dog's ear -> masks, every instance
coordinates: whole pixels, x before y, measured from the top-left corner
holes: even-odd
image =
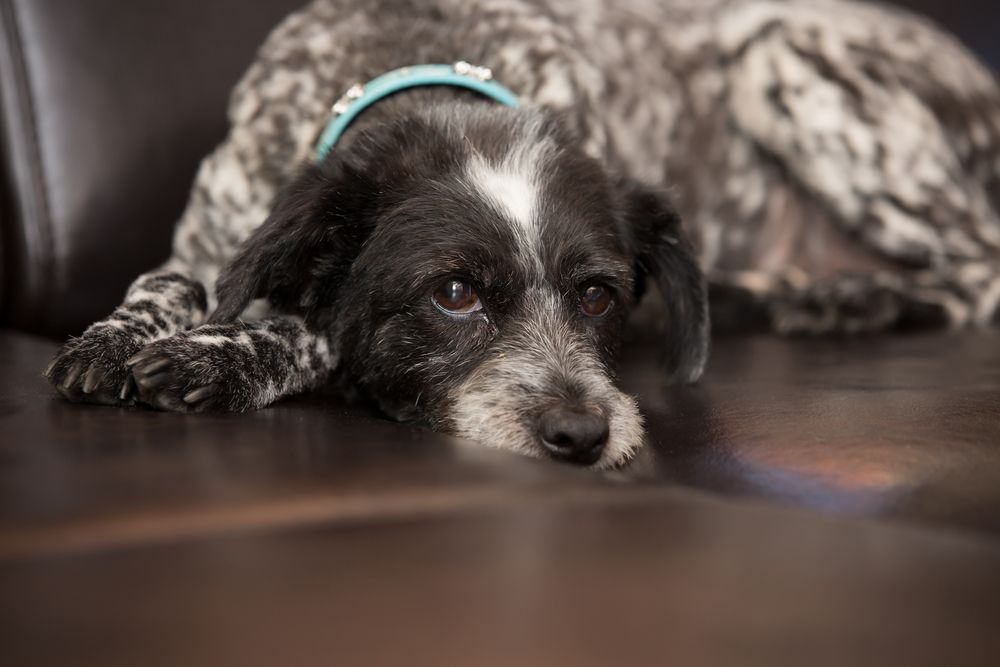
[[[323,166],[307,165],[278,198],[271,214],[247,239],[236,256],[223,270],[217,282],[218,306],[210,318],[211,323],[234,321],[255,298],[266,298],[280,309],[312,316],[321,305],[333,303],[336,291],[360,247],[364,231],[365,205],[363,176],[357,170],[329,161]]]
[[[706,283],[691,244],[682,229],[680,218],[665,195],[634,183],[621,185],[623,195],[625,234],[630,243],[636,267],[637,281],[640,285],[649,277],[653,279],[663,300],[668,329],[664,334],[664,360],[668,370],[670,382],[688,383],[697,381],[701,376],[708,357],[710,342],[710,327]]]

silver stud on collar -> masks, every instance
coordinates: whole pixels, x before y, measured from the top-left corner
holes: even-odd
[[[493,78],[493,74],[490,68],[481,66],[473,65],[464,61],[459,61],[453,64],[453,69],[456,74],[473,77],[482,81],[488,81]]]
[[[338,116],[346,112],[352,102],[360,98],[364,95],[364,86],[360,83],[354,83],[345,93],[345,94],[334,103],[331,110],[334,116]]]

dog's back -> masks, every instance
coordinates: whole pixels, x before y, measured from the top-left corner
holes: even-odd
[[[923,19],[901,10],[840,1],[790,2],[755,0],[584,2],[565,0],[414,4],[319,0],[277,28],[233,97],[231,140],[206,161],[202,181],[208,207],[192,207],[181,226],[175,251],[188,265],[202,266],[210,294],[214,276],[249,231],[263,219],[278,190],[310,152],[332,101],[351,83],[412,62],[466,59],[483,63],[528,102],[563,110],[589,151],[631,177],[670,188],[712,281],[749,293],[780,331],[813,333],[876,330],[902,322],[913,325],[982,323],[992,319],[1000,289],[995,266],[1000,244],[1000,95],[994,76],[957,42]],[[226,227],[210,255],[196,255],[199,240],[218,223]],[[211,217],[197,214],[206,208],[217,209]]]
[[[676,0],[667,3],[629,2],[610,8],[595,2],[584,12],[570,11],[570,2],[555,2],[583,35],[608,84],[601,103],[612,155],[628,173],[670,187],[712,281],[757,303],[773,327],[788,333],[849,333],[903,326],[986,324],[996,318],[1000,292],[1000,94],[995,77],[962,45],[928,21],[900,9],[842,1],[777,2],[764,0],[719,0],[699,3]]]

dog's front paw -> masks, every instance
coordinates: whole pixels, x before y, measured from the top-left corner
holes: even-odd
[[[59,393],[68,400],[109,405],[130,405],[134,399],[134,384],[125,360],[141,349],[148,342],[116,327],[96,325],[79,337],[69,340],[54,357],[44,372],[45,376]]]
[[[130,358],[128,362],[137,389],[138,401],[163,411],[180,412],[228,411],[241,412],[259,407],[258,392],[253,389],[255,385],[247,370],[249,360],[239,347],[241,343],[203,334],[197,330],[183,333],[152,343]]]

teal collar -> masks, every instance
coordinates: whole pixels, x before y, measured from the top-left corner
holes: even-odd
[[[365,84],[356,83],[334,104],[331,111],[333,116],[321,135],[316,148],[316,161],[322,163],[350,123],[364,110],[376,102],[398,91],[412,87],[444,85],[471,89],[510,107],[519,107],[518,98],[508,89],[494,80],[490,69],[460,61],[452,65],[440,64],[417,65],[400,68],[381,75]]]

